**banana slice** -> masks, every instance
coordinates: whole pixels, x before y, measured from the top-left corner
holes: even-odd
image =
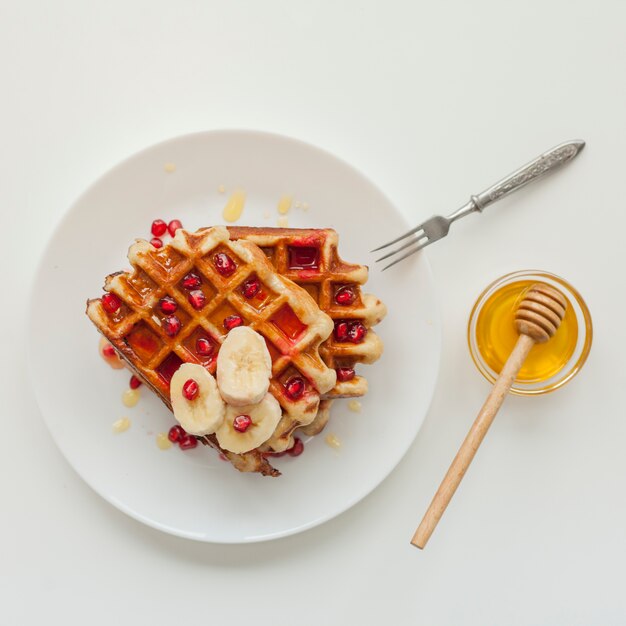
[[[271,437],[281,417],[281,408],[277,400],[269,392],[258,404],[236,407],[227,405],[225,419],[216,432],[216,437],[221,448],[237,454],[245,453],[259,446]]]
[[[263,337],[249,327],[239,326],[230,331],[220,348],[217,359],[217,369],[216,373],[219,390],[224,400],[234,406],[242,406],[260,403],[268,391],[269,383],[272,373],[272,364],[270,355]]]
[[[175,418],[188,433],[199,436],[214,433],[223,421],[225,413],[225,405],[220,394],[214,377],[201,365],[184,362],[171,378],[170,392],[171,402]],[[188,383],[193,380],[198,387]]]

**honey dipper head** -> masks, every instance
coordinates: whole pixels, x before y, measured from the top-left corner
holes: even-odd
[[[535,342],[540,343],[548,341],[556,332],[564,316],[567,305],[567,301],[563,294],[555,288],[544,283],[536,283],[529,288],[515,313],[515,323],[518,333],[530,336]]]

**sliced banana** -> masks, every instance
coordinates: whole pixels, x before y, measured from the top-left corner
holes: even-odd
[[[216,432],[216,437],[221,448],[237,454],[245,453],[261,445],[271,437],[281,417],[281,408],[277,400],[269,392],[258,404],[236,407],[227,405],[225,419]],[[246,415],[250,417],[251,423],[243,433],[234,428],[235,419],[240,415]]]
[[[225,404],[220,394],[214,377],[201,365],[189,363],[184,363],[175,373],[171,380],[170,391],[171,403],[175,418],[188,433],[199,436],[214,433],[224,420],[225,410]],[[193,400],[188,400],[183,393],[183,387],[190,378],[198,384],[198,391]]]
[[[242,406],[259,403],[268,391],[269,383],[272,373],[272,362],[264,338],[249,327],[241,326],[230,331],[220,348],[217,359],[217,369],[216,374],[219,391],[226,402],[235,406]]]

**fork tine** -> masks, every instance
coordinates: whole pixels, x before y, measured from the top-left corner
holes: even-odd
[[[431,240],[427,240],[422,243],[402,256],[380,270],[384,271],[403,260],[410,256],[416,252],[426,247],[438,239]]]
[[[428,236],[424,234],[416,237],[409,242],[377,259],[376,259],[375,263],[381,261],[397,253],[406,248],[414,245],[418,243]]]
[[[403,235],[383,245],[370,251],[375,252],[385,248],[404,239],[409,236],[423,229],[423,223],[408,231],[408,232]]]

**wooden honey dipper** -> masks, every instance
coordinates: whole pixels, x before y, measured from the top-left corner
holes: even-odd
[[[515,313],[515,326],[520,335],[517,342],[494,384],[491,392],[485,402],[453,461],[412,539],[411,544],[421,549],[426,545],[460,483],[531,349],[537,343],[544,343],[554,336],[563,319],[567,305],[567,300],[560,291],[544,283],[536,283],[527,290]]]

